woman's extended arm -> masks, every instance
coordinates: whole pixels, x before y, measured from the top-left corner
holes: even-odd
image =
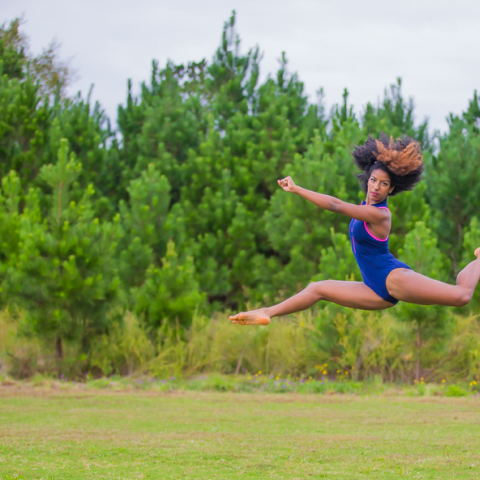
[[[373,225],[382,223],[390,220],[390,214],[389,210],[381,209],[371,206],[362,206],[349,203],[332,196],[318,193],[305,189],[296,185],[290,177],[285,178],[277,181],[282,188],[288,192],[294,193],[304,198],[320,208],[333,212],[342,214],[355,219],[369,223]]]

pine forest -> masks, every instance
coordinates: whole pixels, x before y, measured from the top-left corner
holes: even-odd
[[[325,108],[321,88],[316,99],[307,98],[300,75],[289,70],[286,51],[280,58],[277,72],[260,76],[261,48],[245,49],[236,33],[234,13],[224,26],[217,52],[205,52],[205,60],[181,65],[152,62],[151,75],[136,95],[132,83],[125,79],[126,95],[115,119],[107,118],[99,103],[92,104],[88,95],[67,96],[70,68],[59,59],[54,45],[35,58],[31,53],[19,19],[4,23],[0,30],[0,365],[2,374],[24,379],[39,373],[74,378],[143,374],[161,378],[171,375],[198,375],[204,372],[248,374],[262,371],[272,375],[313,376],[320,371],[345,371],[358,380],[374,377],[398,382],[451,379],[480,382],[480,286],[468,307],[452,308],[405,304],[380,312],[357,311],[322,302],[307,311],[274,320],[268,327],[250,328],[230,324],[228,316],[243,309],[271,305],[320,280],[362,280],[347,237],[349,218],[324,211],[278,187],[277,179],[290,175],[300,186],[357,204],[363,200],[351,154],[353,147],[382,132],[397,137],[407,134],[422,143],[426,168],[423,180],[414,190],[389,199],[392,215],[391,252],[421,274],[452,283],[480,245],[480,103],[476,91],[465,102],[465,112],[449,113],[447,131],[439,133],[416,119],[413,100],[403,98],[401,79],[395,79],[378,102],[351,106],[347,89],[330,112]]]

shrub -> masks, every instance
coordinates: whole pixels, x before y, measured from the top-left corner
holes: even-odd
[[[469,395],[469,392],[465,390],[465,389],[458,385],[449,385],[445,395],[448,397],[461,397]]]

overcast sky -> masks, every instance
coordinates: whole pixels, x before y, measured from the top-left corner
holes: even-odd
[[[85,95],[93,82],[93,98],[100,101],[110,117],[115,121],[117,105],[125,100],[127,79],[131,78],[137,92],[139,83],[150,78],[151,60],[156,58],[162,67],[168,58],[178,64],[204,58],[210,61],[220,41],[223,24],[235,8],[237,14],[237,33],[241,36],[243,52],[258,44],[264,56],[261,66],[262,77],[276,72],[281,51],[286,51],[290,70],[298,73],[312,102],[318,89],[323,86],[327,108],[340,101],[344,87],[348,87],[351,102],[358,113],[368,101],[376,103],[383,95],[384,90],[398,77],[402,77],[404,96],[415,98],[417,123],[429,116],[431,126],[444,131],[447,125],[445,118],[450,112],[460,114],[466,107],[475,89],[480,89],[480,0],[404,0],[400,1],[370,0],[243,0],[239,1],[221,0],[130,1],[118,0],[0,0],[1,23],[24,13],[26,22],[22,29],[30,38],[32,51],[37,54],[55,37],[62,45],[60,52],[62,58],[72,58],[71,64],[79,76],[69,93],[79,90]]]

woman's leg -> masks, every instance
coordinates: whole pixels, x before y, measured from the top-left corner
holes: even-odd
[[[233,316],[230,316],[230,320],[234,323],[245,325],[267,325],[272,317],[285,315],[307,309],[319,301],[324,300],[348,307],[366,310],[380,310],[392,307],[393,304],[383,299],[379,296],[362,282],[329,280],[310,283],[304,290],[281,303],[271,307],[247,312],[242,312]]]
[[[405,302],[423,305],[437,305],[461,307],[469,303],[472,297],[480,278],[480,248],[475,251],[477,259],[468,264],[458,275],[456,281],[456,285],[447,284],[427,277],[407,269],[397,269],[392,271],[387,278],[386,285],[388,291],[393,297]]]

